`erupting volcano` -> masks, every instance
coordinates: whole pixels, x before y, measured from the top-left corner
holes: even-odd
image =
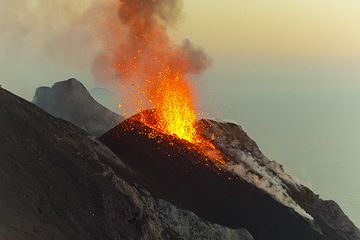
[[[202,50],[194,48],[188,39],[180,46],[172,43],[167,33],[166,24],[175,21],[179,13],[181,2],[176,0],[119,0],[119,15],[121,26],[118,42],[115,46],[111,46],[102,56],[110,60],[112,67],[115,71],[122,86],[125,86],[127,94],[127,106],[133,106],[138,113],[149,108],[156,109],[155,114],[151,114],[151,118],[143,115],[140,119],[142,123],[155,129],[162,133],[176,136],[191,143],[214,148],[212,144],[202,136],[195,127],[196,119],[196,111],[194,101],[194,87],[189,79],[189,75],[199,73],[208,66],[209,62]]]

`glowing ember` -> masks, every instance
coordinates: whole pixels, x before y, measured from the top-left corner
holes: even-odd
[[[194,126],[196,118],[191,95],[182,76],[178,74],[172,75],[171,70],[165,74],[157,89],[156,97],[156,101],[153,102],[155,106],[159,111],[157,122],[155,127],[169,134],[176,135],[180,138],[194,143],[194,142],[198,141],[197,133]]]
[[[197,131],[195,126],[196,120],[196,112],[194,104],[194,92],[191,83],[187,77],[191,73],[198,73],[207,67],[208,61],[204,53],[199,49],[194,48],[188,40],[181,46],[177,46],[170,41],[166,30],[166,23],[173,20],[178,13],[181,2],[176,0],[119,0],[119,16],[122,24],[121,33],[113,34],[119,37],[118,45],[110,47],[111,54],[107,54],[104,58],[110,59],[116,71],[126,88],[126,92],[131,95],[126,103],[135,107],[138,112],[149,108],[156,109],[156,118],[150,121],[146,118],[142,119],[143,123],[164,133],[176,136],[192,143],[214,148],[211,143],[203,138]]]

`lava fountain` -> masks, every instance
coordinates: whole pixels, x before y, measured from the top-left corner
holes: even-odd
[[[170,40],[167,32],[166,25],[174,21],[177,17],[181,8],[182,2],[177,0],[119,0],[118,15],[120,19],[122,28],[118,43],[110,48],[107,54],[111,53],[111,64],[124,85],[131,96],[127,98],[136,108],[139,113],[148,108],[156,109],[150,118],[144,115],[140,118],[141,122],[165,134],[174,135],[191,143],[209,148],[214,148],[210,141],[204,138],[196,128],[196,111],[194,101],[194,85],[189,79],[189,75],[199,73],[208,66],[209,62],[206,56],[201,49],[196,48],[186,39],[182,45],[176,45]]]

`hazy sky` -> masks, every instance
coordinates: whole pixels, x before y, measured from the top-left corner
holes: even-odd
[[[360,225],[360,134],[360,1],[354,0],[221,0],[185,0],[182,20],[169,31],[176,42],[188,37],[196,44],[202,46],[212,59],[212,66],[197,82],[203,111],[213,117],[235,120],[253,137],[267,156],[283,163],[288,170],[304,181],[325,197],[337,200],[349,215]],[[56,0],[52,1],[0,0],[0,35],[0,83],[6,88],[30,100],[36,87],[72,77],[78,78],[90,88],[95,87],[90,70],[91,59],[97,46],[91,35],[83,34],[88,27],[87,19],[97,19],[95,14],[79,23],[77,16],[83,14],[90,1]]]

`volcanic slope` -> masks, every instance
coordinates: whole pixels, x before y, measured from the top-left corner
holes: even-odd
[[[281,165],[275,161],[271,161],[262,153],[257,145],[238,124],[208,120],[202,120],[198,123],[205,137],[214,139],[213,144],[224,153],[228,161],[223,168],[239,176],[255,186],[263,190],[285,205],[294,208],[301,214],[301,209],[311,216],[320,227],[327,239],[336,240],[360,240],[360,231],[346,215],[335,201],[322,199],[310,189],[286,173]]]
[[[84,240],[151,239],[230,239],[249,240],[253,239],[247,231],[242,229],[234,230],[204,221],[191,212],[179,209],[165,201],[152,197],[148,192],[125,181],[120,174],[131,176],[132,171],[106,147],[74,125],[54,117],[30,103],[0,88],[0,235],[0,239],[23,240]],[[116,166],[116,173],[109,166]]]
[[[214,137],[214,145],[223,152],[226,164],[222,165],[199,153],[189,142],[183,141],[174,136],[166,135],[145,125],[138,120],[142,118],[137,115],[123,122],[98,139],[107,146],[118,156],[135,171],[131,178],[156,196],[165,199],[178,206],[192,211],[201,217],[213,222],[233,228],[245,227],[258,240],[326,240],[359,239],[358,230],[342,212],[340,208],[336,209],[343,221],[343,225],[335,219],[328,221],[320,219],[330,219],[329,213],[319,210],[325,206],[320,199],[312,204],[311,200],[317,197],[310,191],[308,197],[301,193],[306,188],[296,182],[282,170],[281,166],[265,158],[256,145],[239,127],[233,124],[223,123],[207,120],[200,121],[198,128],[209,138]],[[140,114],[151,114],[151,110]]]

